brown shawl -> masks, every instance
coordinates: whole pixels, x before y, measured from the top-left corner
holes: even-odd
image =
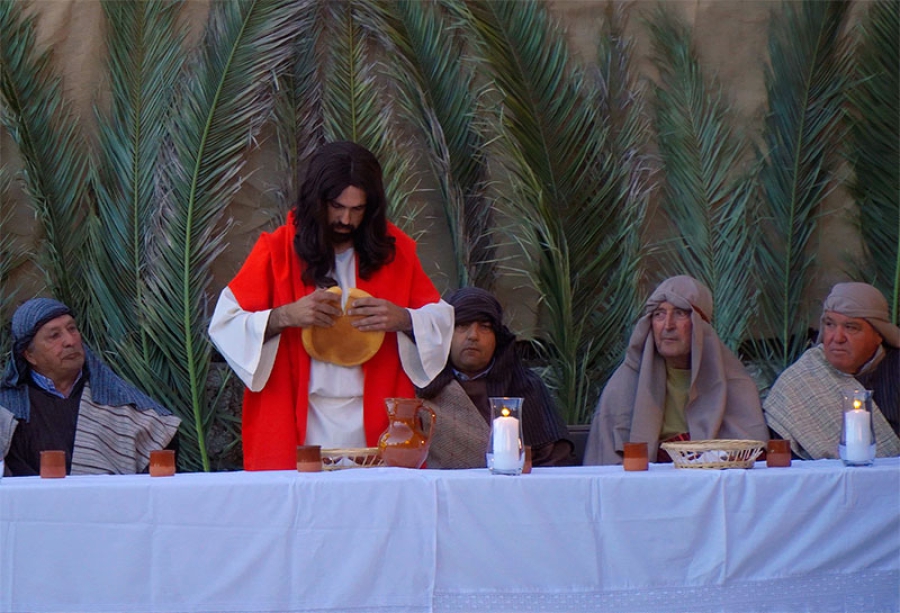
[[[665,360],[657,353],[652,332],[651,313],[662,301],[692,311],[691,384],[685,414],[691,440],[714,439],[714,438],[768,440],[768,430],[764,420],[757,388],[739,360],[719,339],[709,322],[713,309],[711,294],[703,284],[688,276],[676,276],[663,282],[648,299],[644,313],[635,326],[623,362],[611,377],[601,396],[592,425],[585,453],[584,464],[621,464],[624,442],[648,442],[649,457],[656,457],[665,406],[666,372]]]

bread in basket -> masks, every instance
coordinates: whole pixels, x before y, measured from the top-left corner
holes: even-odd
[[[667,442],[660,444],[661,448],[668,452],[676,468],[709,469],[744,468],[752,468],[757,457],[761,454],[765,447],[765,442],[754,440],[714,439],[710,440]]]

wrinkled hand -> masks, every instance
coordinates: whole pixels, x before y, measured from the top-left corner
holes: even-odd
[[[361,317],[352,322],[353,326],[363,331],[412,332],[412,322],[410,314],[406,309],[398,306],[387,300],[371,297],[365,297],[353,300],[348,311],[348,315]]]
[[[341,297],[338,293],[328,292],[323,289],[318,289],[312,293],[294,302],[273,309],[270,315],[266,331],[267,338],[281,333],[286,327],[330,327],[334,325],[334,319],[342,314],[341,307]]]

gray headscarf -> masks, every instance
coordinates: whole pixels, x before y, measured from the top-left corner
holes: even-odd
[[[882,293],[876,288],[869,284],[858,282],[837,283],[824,301],[822,318],[828,310],[845,316],[865,319],[882,337],[885,343],[896,348],[900,348],[900,328],[892,324],[890,320],[887,301]],[[823,339],[823,328],[821,325],[817,342],[821,343]]]
[[[65,315],[71,315],[71,310],[64,303],[48,298],[34,298],[22,304],[13,315],[11,328],[13,343],[6,368],[0,384],[0,404],[20,419],[29,420],[30,406],[27,384],[31,377],[31,368],[23,354],[40,328],[53,319]],[[171,415],[170,411],[120,378],[84,344],[86,375],[89,380],[93,399],[99,403],[111,406],[133,405],[139,410],[151,409],[161,415]]]

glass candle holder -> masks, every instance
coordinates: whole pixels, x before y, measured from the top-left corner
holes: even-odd
[[[868,466],[873,464],[876,452],[876,445],[872,415],[872,391],[854,388],[843,390],[843,424],[839,448],[839,454],[841,459],[846,466]]]
[[[66,475],[66,455],[65,451],[59,450],[48,450],[40,452],[40,478],[64,478]]]
[[[648,450],[648,446],[646,442],[625,442],[623,452],[623,468],[627,471],[647,471],[649,467]]]
[[[176,473],[175,462],[175,450],[167,449],[169,450],[154,450],[150,452],[149,473],[151,477],[163,477],[172,476]]]
[[[791,467],[791,448],[789,440],[775,439],[770,439],[766,446],[766,461],[767,467]]]
[[[323,470],[323,464],[321,454],[321,446],[317,445],[305,445],[297,447],[296,454],[297,468],[298,472],[319,472]]]
[[[486,453],[486,463],[492,474],[509,475],[520,475],[523,469],[524,461],[524,454],[523,435],[521,414],[523,399],[515,397],[493,397],[489,399],[491,410],[491,432],[488,449]]]

